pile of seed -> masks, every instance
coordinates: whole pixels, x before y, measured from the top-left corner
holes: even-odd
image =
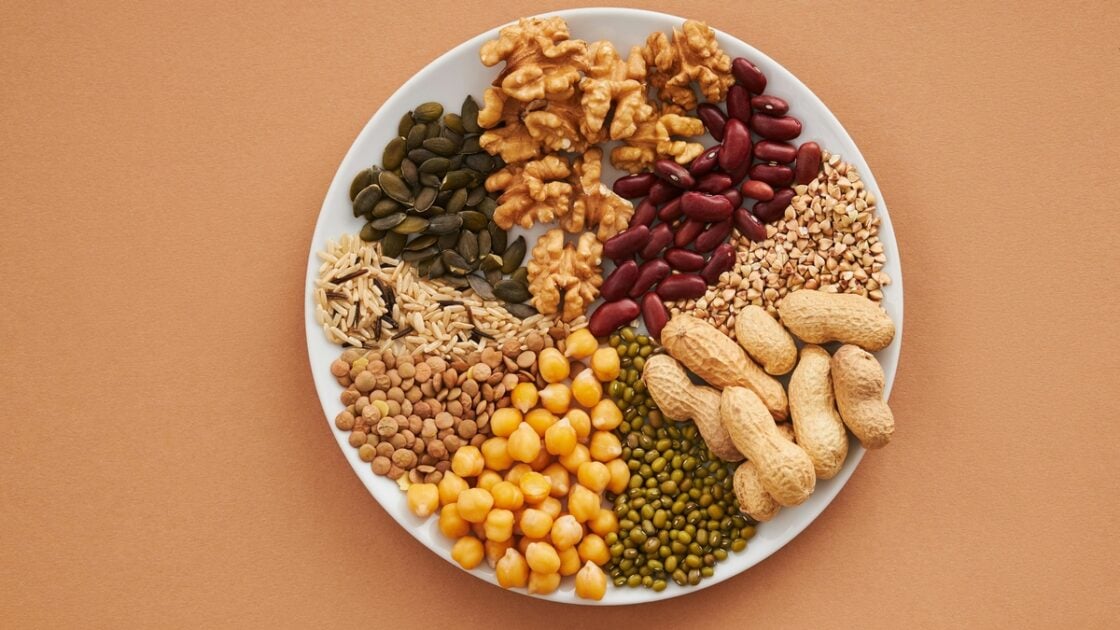
[[[891,283],[884,269],[886,257],[878,235],[880,220],[875,211],[876,198],[865,187],[856,168],[825,151],[823,155],[821,174],[808,184],[795,186],[796,193],[782,220],[767,226],[767,238],[759,243],[741,239],[737,242],[738,254],[735,267],[724,275],[702,298],[669,304],[671,314],[682,312],[710,321],[726,334],[734,335],[735,312],[747,304],[762,306],[774,315],[781,300],[787,293],[801,288],[860,294],[879,302],[883,297],[881,287]]]
[[[620,529],[604,538],[612,553],[608,572],[616,586],[647,587],[661,592],[671,579],[679,585],[695,585],[714,574],[714,565],[733,551],[743,550],[754,533],[754,525],[740,513],[733,487],[733,475],[728,465],[711,454],[694,424],[665,420],[646,391],[640,374],[647,357],[659,351],[648,337],[636,334],[630,327],[610,337],[610,344],[617,349],[621,358],[621,375],[608,387],[609,394],[624,412],[624,420],[617,430],[623,445],[622,457],[632,472],[627,492],[612,498]]]
[[[464,444],[478,446],[490,436],[490,418],[495,410],[510,405],[510,393],[519,382],[534,382],[544,386],[536,371],[537,352],[558,342],[553,336],[531,333],[520,340],[510,340],[500,349],[492,347],[448,360],[437,356],[399,355],[391,349],[376,350],[346,349],[331,366],[331,372],[345,389],[340,397],[346,408],[335,417],[337,429],[350,432],[349,441],[376,474],[398,479],[406,475],[411,483],[437,483],[449,468],[452,455]]]
[[[338,242],[332,241],[318,257],[323,260],[313,294],[317,320],[332,343],[363,348],[393,348],[408,353],[443,356],[462,357],[489,346],[502,346],[511,339],[521,344],[530,333],[558,335],[561,339],[569,332],[586,326],[585,317],[565,324],[553,316],[535,314],[523,319],[510,311],[509,306],[481,296],[472,289],[461,291],[443,282],[421,279],[415,266],[381,255],[379,244],[366,243],[351,235],[344,235]]]

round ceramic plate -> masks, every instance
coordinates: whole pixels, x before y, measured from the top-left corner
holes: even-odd
[[[344,158],[330,186],[319,215],[308,260],[305,323],[311,369],[327,423],[347,461],[380,505],[410,534],[458,569],[450,557],[451,542],[439,533],[435,518],[420,520],[407,510],[404,494],[392,480],[374,475],[347,441],[347,433],[334,429],[333,419],[343,408],[339,398],[341,389],[329,372],[329,365],[340,353],[339,347],[328,342],[315,320],[311,292],[320,262],[316,255],[329,241],[360,230],[362,223],[353,217],[348,194],[351,179],[361,169],[379,161],[384,145],[394,136],[399,118],[414,106],[427,101],[438,101],[455,111],[468,93],[478,100],[499,69],[483,67],[478,58],[482,43],[497,37],[498,27],[458,46],[425,67],[399,89],[380,108],[362,130]],[[885,371],[888,395],[898,363],[902,329],[903,295],[899,253],[885,203],[871,171],[851,138],[824,104],[791,73],[763,53],[731,35],[717,30],[718,42],[731,57],[743,56],[754,62],[768,77],[768,92],[791,102],[791,113],[804,122],[800,142],[812,140],[856,166],[869,190],[875,194],[882,222],[880,236],[888,259],[885,270],[894,281],[884,288],[884,306],[896,324],[897,334],[891,345],[876,355]],[[747,549],[716,565],[714,576],[693,587],[670,586],[660,594],[649,589],[610,586],[602,602],[591,602],[577,598],[570,580],[544,599],[589,605],[622,605],[662,600],[690,593],[731,578],[770,556],[805,529],[830,503],[853,473],[865,452],[854,439],[841,474],[831,480],[818,482],[814,494],[803,506],[782,510],[774,520],[760,525]],[[569,9],[552,14],[567,19],[572,37],[590,41],[609,38],[624,56],[631,46],[641,44],[652,31],[672,32],[685,18],[639,9]],[[469,574],[496,585],[494,573],[483,564]],[[605,167],[603,180],[610,183],[621,173]],[[539,230],[527,233],[530,244]]]

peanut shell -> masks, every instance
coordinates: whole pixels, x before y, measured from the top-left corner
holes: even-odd
[[[671,419],[679,421],[693,420],[709,448],[716,457],[731,462],[743,460],[743,456],[735,447],[719,418],[720,393],[712,388],[692,384],[684,370],[677,361],[667,355],[659,354],[651,357],[646,361],[642,377],[648,391],[663,413]]]
[[[853,344],[872,352],[885,348],[894,339],[895,327],[889,315],[872,300],[856,294],[831,293],[813,290],[802,290],[792,292],[784,298],[778,308],[782,324],[794,335],[806,343],[821,344],[834,341]]]
[[[747,305],[736,316],[735,329],[736,339],[750,357],[759,363],[769,375],[784,375],[792,370],[797,361],[797,349],[793,339],[781,324],[761,307],[753,305]]]
[[[824,349],[815,345],[805,345],[801,351],[801,357],[790,379],[788,391],[791,415],[797,443],[806,451],[813,463],[816,476],[820,479],[832,479],[840,470],[848,453],[848,438],[841,418],[836,408],[830,375],[830,357]]]
[[[737,449],[757,466],[761,486],[782,506],[791,506],[803,503],[813,493],[816,478],[812,461],[803,449],[787,440],[779,430],[765,406],[754,392],[744,387],[730,386],[723,390],[720,406],[720,418]]]
[[[867,449],[881,448],[890,442],[894,429],[894,416],[883,397],[885,378],[882,368],[873,355],[854,345],[843,345],[831,359],[832,383],[840,415],[844,423]]]

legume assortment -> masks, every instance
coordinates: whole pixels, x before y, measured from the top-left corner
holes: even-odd
[[[796,104],[768,91],[767,76],[746,58],[729,58],[706,23],[688,20],[670,34],[655,32],[623,58],[610,42],[574,40],[562,18],[522,18],[478,51],[484,66],[503,65],[479,101],[467,94],[456,114],[431,101],[402,114],[394,136],[373,165],[355,174],[349,191],[353,214],[365,222],[327,246],[312,293],[317,320],[328,339],[344,348],[329,369],[343,389],[335,424],[375,474],[395,479],[412,514],[436,518],[456,562],[469,571],[486,562],[501,586],[547,595],[569,578],[580,598],[602,600],[609,585],[653,589],[693,586],[716,573],[719,562],[745,549],[760,523],[807,499],[819,478],[835,476],[846,458],[849,429],[869,448],[883,447],[893,436],[894,418],[882,398],[882,371],[872,354],[893,341],[894,324],[879,307],[888,278],[875,201],[854,167],[803,135]],[[521,231],[538,223],[551,228],[533,244]],[[603,161],[630,174],[605,182]],[[812,343],[846,343],[834,354]]]

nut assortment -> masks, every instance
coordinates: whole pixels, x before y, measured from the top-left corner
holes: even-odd
[[[601,600],[609,587],[693,586],[716,573],[719,562],[746,548],[758,525],[810,499],[818,481],[837,476],[849,455],[849,431],[868,449],[881,448],[893,437],[894,417],[883,398],[884,372],[873,354],[894,341],[896,325],[880,305],[887,277],[875,200],[853,167],[804,135],[795,104],[768,90],[767,76],[748,59],[728,56],[707,24],[690,19],[621,53],[612,42],[577,40],[560,17],[518,19],[481,47],[478,60],[496,73],[477,101],[467,94],[456,114],[430,101],[403,113],[378,162],[354,175],[349,192],[353,215],[366,222],[327,246],[313,291],[316,318],[328,339],[344,348],[329,368],[342,389],[335,425],[374,473],[397,481],[408,509],[419,518],[434,518],[463,569],[490,566],[499,585],[544,595],[571,581],[579,598]],[[609,182],[608,165],[627,174]],[[524,231],[544,225],[535,239]]]

